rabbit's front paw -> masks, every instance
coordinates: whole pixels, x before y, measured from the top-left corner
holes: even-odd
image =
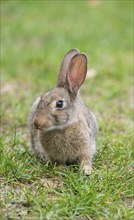
[[[83,169],[85,175],[90,175],[92,171],[92,167],[89,165],[85,165],[84,164]]]

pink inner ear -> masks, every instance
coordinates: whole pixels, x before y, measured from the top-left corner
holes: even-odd
[[[75,56],[70,63],[69,70],[69,83],[72,91],[74,90],[78,90],[79,88],[83,83],[85,79],[87,70],[87,59],[85,55],[84,54],[80,54],[80,55]]]
[[[73,69],[74,69],[71,73],[70,76],[70,81],[72,88],[76,88],[74,87],[80,84],[79,83],[81,80],[81,72],[79,70],[79,64],[77,63],[72,62],[71,67]],[[75,70],[76,68],[76,71],[73,71]]]

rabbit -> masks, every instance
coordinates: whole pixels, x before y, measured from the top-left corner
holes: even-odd
[[[85,174],[88,175],[91,173],[92,167],[92,159],[96,149],[96,139],[98,131],[98,127],[95,116],[92,112],[88,110],[79,94],[79,90],[84,81],[86,77],[87,69],[87,56],[83,53],[82,53],[77,49],[71,49],[64,57],[61,66],[56,86],[52,90],[47,93],[41,95],[37,98],[32,107],[29,117],[28,123],[30,136],[31,146],[34,151],[36,155],[45,161],[50,161],[55,163],[58,165],[67,165],[71,164],[80,163]]]

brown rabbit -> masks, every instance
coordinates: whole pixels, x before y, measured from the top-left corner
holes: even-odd
[[[32,148],[38,156],[46,161],[50,160],[55,163],[65,165],[80,162],[86,175],[88,175],[91,173],[92,163],[92,158],[96,147],[97,125],[95,117],[88,109],[79,95],[79,89],[83,83],[85,79],[87,71],[87,58],[85,54],[80,52],[76,49],[72,49],[65,55],[61,65],[60,71],[56,87],[47,93],[42,95],[34,102],[29,118],[29,126],[30,136]]]

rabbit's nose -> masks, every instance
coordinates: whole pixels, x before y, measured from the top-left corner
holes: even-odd
[[[34,126],[37,128],[35,129],[40,129],[41,127],[40,121],[36,118],[33,120]]]

